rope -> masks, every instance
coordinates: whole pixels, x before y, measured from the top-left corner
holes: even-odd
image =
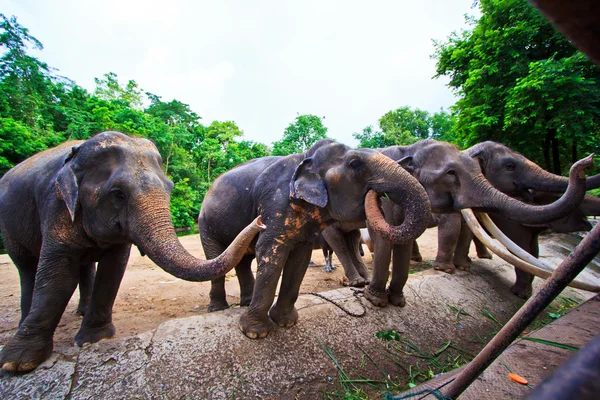
[[[433,389],[425,389],[415,392],[410,392],[404,395],[400,396],[392,396],[389,392],[386,396],[386,400],[396,400],[407,399],[415,397],[424,394],[431,395],[435,396],[436,399],[441,400],[452,400],[452,399],[443,395],[439,390]]]
[[[343,311],[347,314],[354,317],[363,317],[366,313],[366,307],[360,299],[359,295],[363,293],[363,290],[352,288],[354,297],[355,297],[362,308],[362,313],[356,313],[352,311],[347,309],[336,301],[327,297],[320,293],[314,292],[302,292],[298,294],[306,294],[315,296],[320,298],[334,305]]]
[[[393,396],[388,392],[386,396],[386,400],[399,400],[412,398],[423,394],[425,395],[416,400],[420,400],[432,394],[436,399],[441,400],[451,400],[453,399],[442,394],[439,390],[455,380],[455,378],[453,378],[434,389],[429,389],[429,388],[414,392],[409,391],[409,392],[401,396]]]

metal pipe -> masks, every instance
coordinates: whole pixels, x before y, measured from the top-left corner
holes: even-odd
[[[590,400],[598,399],[600,392],[600,334],[599,334],[573,355],[564,363],[550,376],[543,380],[526,398],[526,400],[552,400],[567,399]],[[600,302],[600,298],[596,297],[595,300]]]
[[[597,225],[581,242],[574,250],[557,268],[551,276],[506,324],[500,331],[465,368],[443,392],[447,397],[456,398],[512,343],[535,318],[540,312],[544,310],[585,267],[600,251],[600,225]]]

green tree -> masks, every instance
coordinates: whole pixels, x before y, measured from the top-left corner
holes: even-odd
[[[442,109],[438,112],[431,115],[426,111],[415,108],[414,110],[406,106],[385,113],[379,120],[379,124],[380,130],[374,130],[372,126],[368,126],[363,129],[362,133],[354,133],[353,137],[359,141],[359,147],[380,148],[396,145],[409,145],[421,140],[430,138],[441,140],[454,142],[455,138],[454,134],[455,118],[447,112]]]
[[[457,114],[456,139],[465,147],[484,140],[494,140],[504,143],[556,173],[560,173],[577,155],[593,151],[598,139],[598,112],[600,105],[598,98],[600,72],[572,46],[569,41],[556,31],[546,19],[525,0],[479,0],[481,12],[480,20],[468,19],[472,30],[451,34],[446,42],[436,42],[437,76],[449,76],[449,85],[460,98],[454,107]]]
[[[311,114],[306,115],[298,115],[293,123],[290,124],[285,130],[281,140],[273,143],[273,155],[285,155],[304,152],[313,144],[318,140],[326,138],[327,129],[323,124],[321,118]]]
[[[143,104],[142,97],[142,91],[134,80],[129,80],[125,86],[120,85],[117,74],[110,72],[105,74],[103,79],[97,78],[93,78],[96,84],[95,95],[102,99],[110,101],[113,100],[121,100],[129,107],[137,109],[142,109]]]

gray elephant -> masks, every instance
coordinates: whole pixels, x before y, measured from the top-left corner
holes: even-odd
[[[155,146],[148,140],[130,137],[117,132],[103,132],[86,141],[69,142],[31,157],[7,172],[0,181],[0,226],[7,251],[18,268],[21,284],[21,318],[17,332],[5,345],[0,355],[0,364],[5,371],[30,371],[50,356],[53,348],[53,333],[78,283],[85,285],[88,292],[94,284],[81,327],[75,338],[77,345],[114,336],[115,328],[112,322],[112,309],[133,243],[167,272],[183,279],[195,281],[209,280],[225,273],[241,259],[254,236],[265,228],[256,220],[238,236],[231,247],[219,257],[209,261],[202,261],[192,256],[181,246],[173,228],[169,206],[172,183],[161,170],[161,158]],[[94,281],[93,274],[96,260],[98,267]]]
[[[432,140],[425,140],[410,146],[394,146],[382,150],[382,154],[397,161],[417,178],[427,192],[433,212],[443,214],[456,212],[464,208],[471,208],[495,212],[513,220],[528,224],[538,224],[567,216],[582,200],[585,194],[585,169],[590,167],[592,162],[590,157],[577,163],[572,169],[568,189],[564,196],[550,205],[537,207],[518,201],[495,189],[484,177],[477,161],[451,144]],[[374,276],[364,295],[375,305],[384,306],[390,303],[401,306],[405,305],[405,298],[400,294],[408,276],[408,267],[412,250],[412,243],[394,245],[372,233],[371,234],[376,246],[373,262]],[[401,209],[387,202],[384,206],[384,213],[389,223],[398,224],[404,216]],[[392,278],[387,291],[385,286],[389,275],[389,264],[393,254]]]
[[[244,257],[236,268],[241,290],[241,304],[250,306],[241,318],[240,328],[249,338],[262,338],[267,336],[271,326],[269,318],[279,325],[288,327],[296,324],[298,313],[294,306],[312,251],[314,234],[335,221],[364,222],[366,218],[373,221],[376,230],[389,241],[401,243],[411,241],[423,232],[430,209],[426,194],[417,181],[393,161],[379,153],[368,149],[354,150],[345,145],[322,139],[304,153],[281,157],[267,157],[253,160],[226,173],[215,180],[204,199],[199,218],[199,230],[205,253],[209,258],[220,254],[242,228],[260,212],[269,229],[257,239],[252,253]],[[382,194],[406,210],[407,217],[403,224],[392,227],[385,223],[379,209],[377,197]],[[223,277],[212,282],[210,301],[212,310],[227,308]],[[250,269],[250,264],[255,255],[258,263],[256,283]],[[284,271],[277,301],[273,304],[278,281]]]
[[[512,197],[534,205],[550,204],[560,197],[568,185],[568,178],[549,173],[525,157],[506,146],[495,142],[488,141],[476,145],[463,152],[478,161],[485,177],[496,189]],[[530,254],[539,257],[538,235],[547,229],[560,233],[579,231],[588,231],[592,228],[586,217],[600,213],[600,199],[586,195],[581,203],[565,217],[542,224],[529,225],[512,221],[496,213],[489,213],[492,220],[510,239]],[[452,272],[451,267],[457,266],[462,269],[468,269],[470,264],[468,253],[473,235],[468,227],[461,223],[461,218],[439,227],[438,248],[438,258],[443,259],[447,266],[445,272]],[[515,268],[516,281],[510,290],[520,298],[527,298],[531,295],[533,275]],[[600,174],[586,179],[586,188],[590,189],[600,185]]]

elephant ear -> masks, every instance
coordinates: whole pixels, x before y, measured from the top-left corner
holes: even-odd
[[[70,154],[65,159],[63,166],[59,172],[55,182],[58,197],[62,199],[65,203],[69,212],[72,221],[74,222],[78,199],[78,193],[79,189],[77,179],[72,167],[72,159],[75,155],[77,151],[78,147],[73,147]]]
[[[489,155],[488,154],[488,150],[486,149],[481,145],[469,154],[472,158],[477,160],[480,166],[482,172],[485,176],[485,170],[486,168]]]
[[[301,199],[319,207],[324,207],[327,205],[328,199],[327,191],[323,181],[319,174],[314,170],[313,163],[313,158],[310,157],[303,160],[297,167],[292,177],[290,184],[290,199]]]
[[[401,167],[411,174],[413,174],[415,170],[415,166],[413,162],[413,157],[411,156],[408,156],[396,161]]]

